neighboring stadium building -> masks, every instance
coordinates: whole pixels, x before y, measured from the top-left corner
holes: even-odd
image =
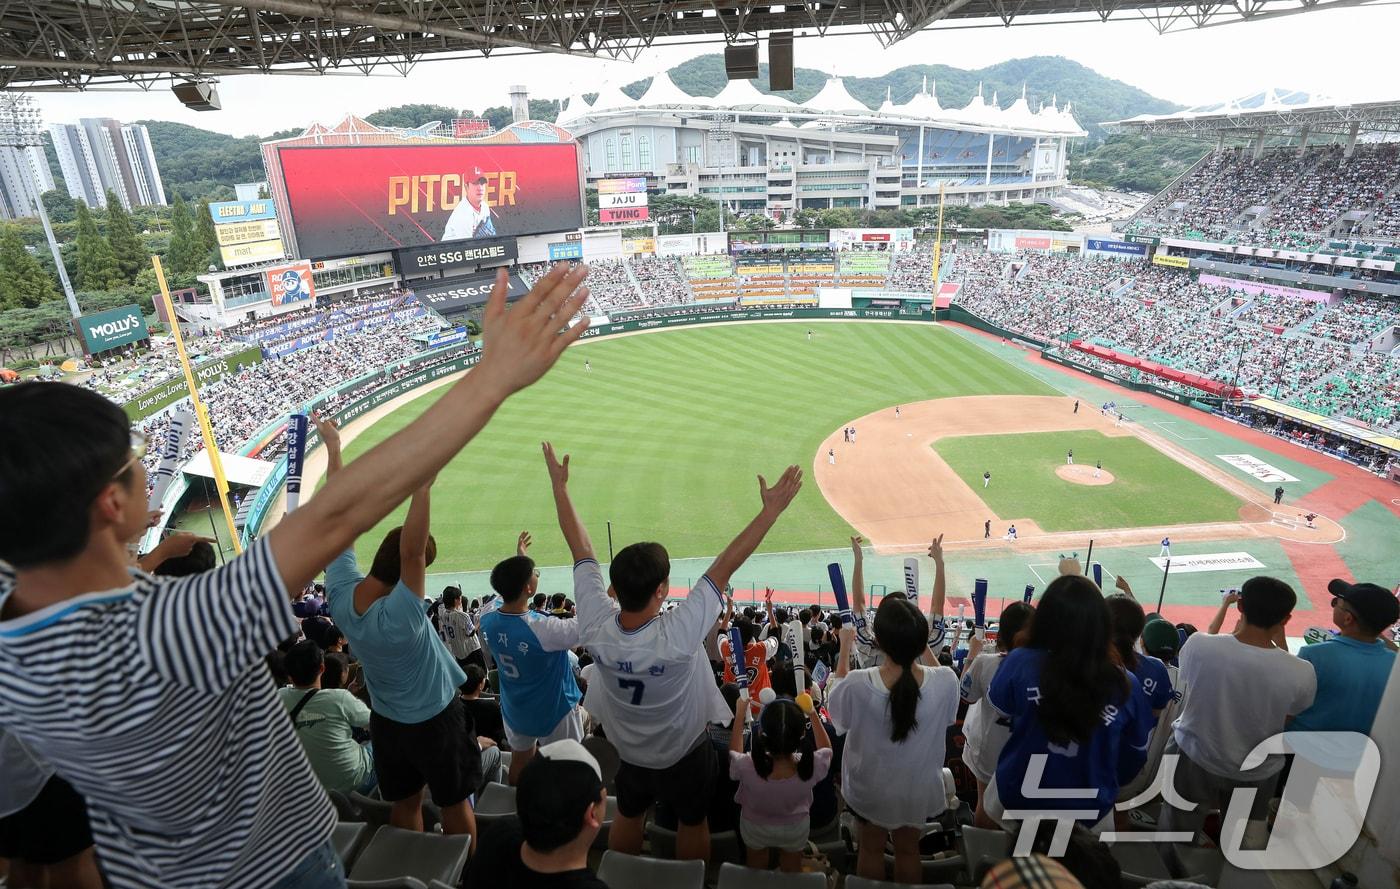
[[[614,86],[603,90],[590,106],[577,94],[567,100],[558,122],[580,139],[588,179],[646,176],[653,191],[720,199],[735,212],[764,212],[780,217],[802,209],[852,208],[877,210],[937,205],[941,185],[950,204],[972,206],[1043,199],[1067,184],[1067,140],[1086,136],[1067,105],[1062,109],[1053,101],[1033,112],[1024,94],[1005,109],[979,94],[963,109],[944,109],[928,84],[906,102],[896,105],[889,98],[874,112],[849,94],[839,78],[831,78],[817,95],[802,104],[759,92],[749,81],[732,81],[715,97],[693,96],[681,91],[665,72],[657,75],[640,99],[631,99]]]

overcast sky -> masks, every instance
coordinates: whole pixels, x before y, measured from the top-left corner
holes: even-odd
[[[1400,98],[1395,39],[1400,32],[1400,4],[1311,12],[1270,21],[1235,24],[1159,36],[1146,21],[1129,19],[1119,23],[1029,26],[924,32],[885,50],[868,34],[797,40],[796,65],[848,76],[874,76],[904,65],[938,63],[969,69],[1032,55],[1061,55],[1162,98],[1189,106],[1242,96],[1268,86],[1301,90],[1353,101]],[[719,49],[713,44],[651,48],[635,63],[574,58],[545,54],[420,63],[406,78],[388,72],[374,76],[226,76],[219,85],[224,111],[203,113],[185,110],[164,85],[149,92],[38,93],[46,121],[66,122],[89,116],[171,120],[238,135],[260,135],[317,121],[332,123],[350,111],[362,115],[393,105],[424,101],[475,110],[508,103],[507,86],[523,82],[533,98],[564,98],[573,83],[586,93],[609,81],[620,85],[653,75],[691,57]]]

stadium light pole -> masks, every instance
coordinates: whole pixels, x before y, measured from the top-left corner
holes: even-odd
[[[32,96],[25,93],[0,93],[0,147],[11,147],[17,149],[43,146],[41,113],[35,104]],[[71,315],[76,319],[82,314],[78,304],[57,242],[37,182],[33,182],[34,201]]]

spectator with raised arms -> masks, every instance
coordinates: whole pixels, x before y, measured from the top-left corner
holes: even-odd
[[[555,499],[560,527],[574,560],[575,591],[581,640],[595,659],[586,707],[601,723],[623,762],[617,777],[618,813],[609,836],[610,849],[635,854],[641,851],[644,815],[657,801],[671,805],[678,815],[677,857],[687,859],[708,859],[710,839],[706,817],[719,763],[707,734],[709,723],[728,721],[731,710],[725,704],[703,649],[703,637],[715,627],[724,604],[722,590],[762,540],[801,488],[802,472],[791,465],[772,488],[759,476],[760,512],[714,561],[679,607],[661,612],[669,590],[670,566],[667,550],[657,542],[634,543],[617,552],[609,571],[616,598],[611,598],[589,537],[568,495],[569,457],[558,460],[550,443],[542,444]]]
[[[86,799],[101,867],[112,889],[158,886],[259,886],[277,889],[343,887],[344,874],[330,841],[336,815],[303,754],[264,668],[264,656],[298,628],[290,601],[336,557],[433,477],[483,428],[506,398],[535,382],[586,329],[586,321],[559,332],[587,298],[584,266],[572,271],[559,266],[507,311],[505,271],[500,271],[484,316],[490,342],[479,365],[410,424],[354,461],[241,555],[211,572],[163,581],[129,569],[126,545],[147,528],[145,442],[133,439],[129,417],[109,400],[76,386],[28,383],[0,389],[0,502],[26,506],[0,512],[0,724],[45,757]],[[170,713],[202,713],[200,719],[170,720]]]

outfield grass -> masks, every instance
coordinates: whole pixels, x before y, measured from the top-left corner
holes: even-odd
[[[1079,431],[949,437],[935,442],[934,449],[999,516],[1032,518],[1044,531],[1061,531],[1134,527],[1237,520],[1241,501],[1222,488],[1134,437],[1108,437],[1096,431]],[[1072,448],[1077,464],[1092,466],[1099,459],[1116,480],[1111,485],[1089,486],[1066,481],[1054,474]],[[992,472],[991,487],[982,489],[983,471]]]
[[[757,472],[773,480],[791,462],[808,469],[821,439],[850,419],[897,403],[964,395],[1055,395],[1056,391],[947,331],[933,326],[853,322],[813,324],[814,341],[808,343],[801,323],[746,324],[660,332],[579,344],[540,383],[506,403],[480,437],[442,472],[434,489],[432,525],[439,551],[434,573],[487,567],[512,552],[517,531],[529,528],[537,541],[531,554],[543,565],[566,564],[570,559],[559,535],[539,443],[546,438],[573,457],[571,491],[600,551],[606,552],[608,520],[617,546],[647,538],[662,541],[675,557],[715,555],[758,510]],[[841,544],[854,531],[830,508],[811,478],[764,545],[766,551],[804,550]],[[350,460],[420,415],[445,389],[404,406],[358,436],[347,452]],[[365,565],[385,530],[402,522],[402,508],[359,542],[358,551]]]

